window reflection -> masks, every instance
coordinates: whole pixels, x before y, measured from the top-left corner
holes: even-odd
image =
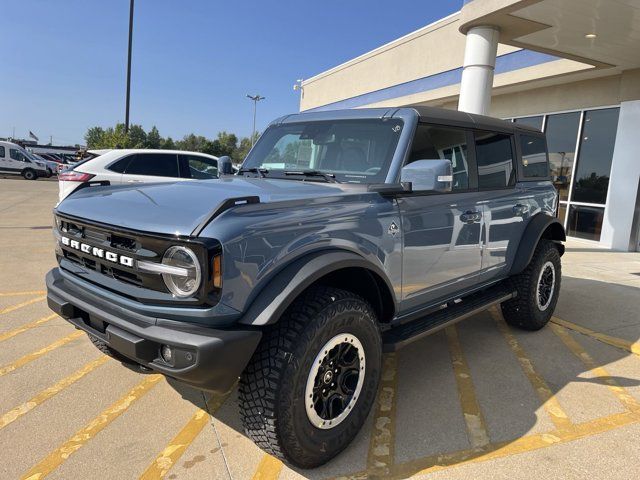
[[[580,112],[573,112],[569,113],[551,115],[547,116],[546,131],[547,143],[548,145],[550,166],[552,179],[559,193],[561,200],[567,200],[573,165],[579,125]]]
[[[513,120],[520,125],[525,125],[530,126],[539,130],[542,130],[543,116],[533,116],[535,117],[531,117],[517,118]]]
[[[585,112],[583,129],[581,141],[572,201],[603,204],[606,202],[609,179],[617,128],[619,108],[612,108]]]
[[[604,207],[588,207],[584,206],[570,205],[569,210],[569,216],[567,228],[567,235],[590,240],[599,241],[601,232],[604,214]]]

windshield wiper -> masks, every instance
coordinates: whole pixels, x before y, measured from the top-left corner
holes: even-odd
[[[323,177],[327,182],[332,183],[340,183],[336,178],[335,174],[314,170],[303,170],[299,171],[284,171],[284,175],[302,175],[306,177]]]
[[[249,168],[243,168],[239,169],[238,174],[249,173],[257,173],[261,178],[265,178],[269,171],[268,169],[256,167],[251,167]]]

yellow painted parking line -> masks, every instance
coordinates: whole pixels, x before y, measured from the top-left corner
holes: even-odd
[[[41,349],[24,356],[15,361],[0,368],[0,377],[15,370],[20,367],[74,340],[84,335],[83,331],[75,331],[75,332],[52,343]]]
[[[196,413],[173,439],[141,476],[140,480],[162,479],[197,436],[209,421],[209,415],[205,411],[200,409]]]
[[[262,458],[251,480],[274,480],[278,478],[280,474],[283,467],[283,463],[278,459],[270,455],[265,454]]]
[[[7,307],[4,308],[0,310],[0,314],[5,314],[16,310],[21,308],[41,301],[45,299],[47,297],[43,296],[38,296],[38,297],[28,300],[18,304]]]
[[[0,297],[20,296],[33,295],[42,295],[46,294],[46,292],[41,290],[37,290],[35,291],[29,291],[7,292],[0,292]]]
[[[521,368],[536,392],[552,422],[559,429],[565,429],[571,427],[572,424],[559,402],[546,382],[543,378],[535,369],[532,362],[527,356],[525,352],[500,315],[496,310],[492,309],[490,312],[497,324],[498,328],[505,338],[509,346],[517,358]]]
[[[551,324],[551,329],[562,341],[573,354],[578,357],[591,372],[595,376],[600,378],[626,409],[636,412],[640,412],[640,403],[612,378],[605,368],[597,364],[594,360],[574,338],[563,328],[555,324]]]
[[[213,415],[224,402],[228,395],[214,395],[207,403],[206,407],[207,411],[199,409],[175,437],[170,442],[149,466],[141,476],[139,480],[149,480],[162,479],[177,462],[191,444],[196,438],[205,426],[209,423],[210,415]]]
[[[52,314],[41,318],[32,322],[26,324],[18,328],[8,332],[4,333],[0,333],[0,342],[4,341],[26,331],[30,329],[38,326],[51,320],[57,316],[56,314]]]
[[[432,455],[395,465],[386,479],[403,479],[415,476],[420,476],[465,465],[478,463],[524,453],[577,440],[594,435],[604,433],[625,426],[640,423],[640,412],[624,412],[596,419],[580,424],[572,424],[569,429],[557,430],[520,437],[513,440],[489,444],[482,447],[466,449],[452,452]],[[337,478],[344,479],[362,480],[370,477],[369,471],[361,471],[352,474],[342,475]]]
[[[57,449],[51,453],[21,477],[22,479],[35,480],[42,479],[57,468],[73,454],[123,413],[137,400],[149,391],[163,376],[154,374],[148,376],[140,383],[100,414]]]
[[[559,318],[554,316],[551,320],[551,322],[582,334],[589,336],[602,342],[618,348],[620,348],[636,355],[640,356],[640,342],[634,342],[600,333],[582,326]]]
[[[397,466],[388,478],[397,479],[423,475],[463,465],[484,462],[490,460],[507,457],[577,440],[583,438],[602,433],[624,426],[640,422],[640,417],[639,413],[626,412],[600,418],[581,424],[574,424],[569,430],[559,430],[526,436],[509,441],[491,444],[481,448],[470,449],[444,454],[435,455],[411,461]]]
[[[383,365],[380,384],[374,412],[373,429],[371,435],[367,461],[368,471],[383,476],[387,474],[394,462],[396,406],[397,402],[397,358],[395,353],[388,353],[383,358]]]
[[[0,416],[0,430],[11,423],[35,408],[64,389],[82,378],[89,373],[105,363],[110,358],[104,355],[93,361],[90,362],[80,369],[39,393],[31,399],[8,412]]]
[[[486,424],[477,399],[474,388],[470,370],[464,357],[461,345],[459,341],[457,330],[455,325],[445,329],[447,338],[461,405],[471,446],[477,448],[489,444],[489,437],[487,431]]]

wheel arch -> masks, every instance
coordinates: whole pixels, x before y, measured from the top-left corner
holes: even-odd
[[[325,285],[348,290],[361,296],[372,305],[380,322],[389,322],[396,312],[396,304],[392,286],[384,271],[361,256],[349,251],[333,250],[306,255],[294,261],[276,274],[258,294],[238,323],[247,325],[262,326],[276,323],[293,301],[309,288],[316,285]]]
[[[510,271],[510,275],[514,275],[521,272],[529,265],[539,241],[543,239],[552,241],[556,244],[561,256],[564,254],[565,248],[561,242],[566,241],[566,234],[563,226],[557,218],[541,213],[539,213],[531,219],[524,232],[516,252],[515,258]]]

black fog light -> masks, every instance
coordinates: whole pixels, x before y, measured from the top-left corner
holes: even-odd
[[[160,351],[161,357],[166,363],[171,364],[173,361],[173,349],[168,345],[162,345]]]

